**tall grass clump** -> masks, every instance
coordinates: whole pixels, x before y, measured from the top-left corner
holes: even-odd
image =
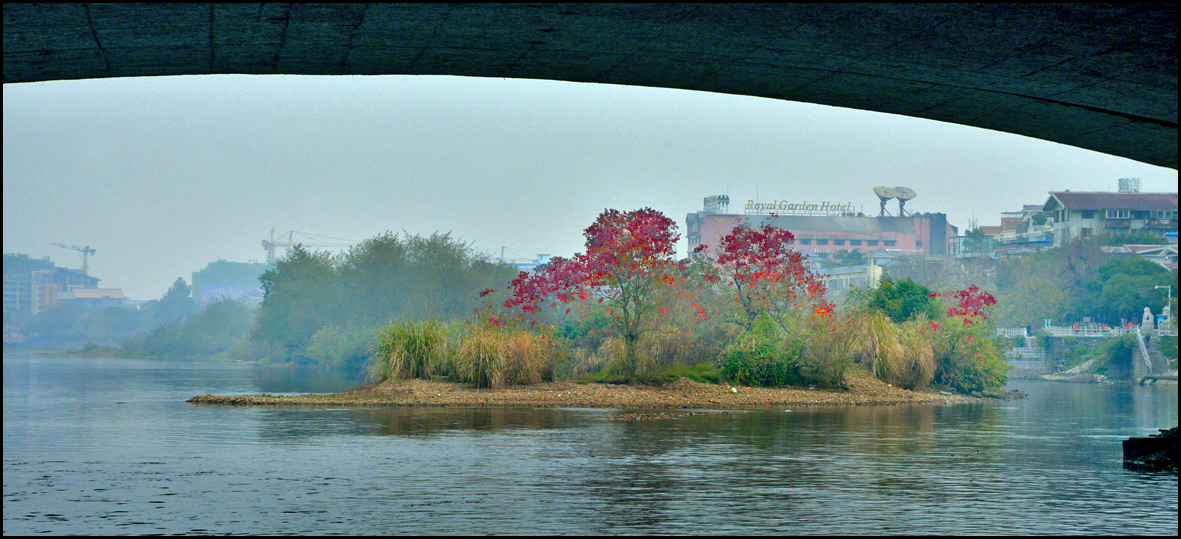
[[[541,335],[522,330],[508,329],[473,328],[462,336],[457,352],[452,359],[454,375],[461,382],[472,383],[481,388],[498,388],[510,385],[528,385],[554,379],[557,350],[549,340]]]
[[[855,360],[872,372],[877,379],[908,389],[921,389],[929,386],[935,375],[936,367],[931,340],[924,330],[928,324],[923,315],[898,325],[880,310],[872,309],[854,314],[849,325],[849,350]]]
[[[379,332],[371,375],[371,379],[379,382],[388,379],[409,379],[416,378],[429,379],[437,374],[445,366],[447,354],[446,337],[447,327],[442,323],[434,321],[394,324]]]
[[[554,379],[556,349],[548,339],[540,335],[524,331],[514,331],[505,335],[502,342],[503,350],[506,360],[508,373],[507,380],[510,385],[530,385]]]

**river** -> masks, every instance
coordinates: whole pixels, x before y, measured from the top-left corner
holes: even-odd
[[[1176,534],[1178,530],[1178,476],[1123,469],[1120,440],[1178,425],[1178,388],[1013,382],[1031,397],[1013,402],[943,406],[843,407],[794,408],[630,422],[608,420],[619,411],[582,409],[457,409],[237,408],[187,405],[183,400],[197,394],[328,392],[342,389],[347,380],[320,382],[232,362],[4,355],[3,362],[3,533],[73,534],[222,533],[245,534],[458,534]]]

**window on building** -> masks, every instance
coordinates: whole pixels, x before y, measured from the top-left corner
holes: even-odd
[[[1082,210],[1080,213],[1080,219],[1095,219],[1095,210]]]
[[[817,245],[828,245],[828,240],[826,239],[817,239],[816,242]]]
[[[1106,210],[1106,219],[1126,219],[1130,218],[1131,214],[1130,210]]]
[[[849,243],[852,246],[858,246],[862,245],[862,240],[850,240]]]
[[[878,246],[879,243],[878,240],[867,240],[866,243],[867,246]]]
[[[889,247],[896,246],[896,240],[883,240],[884,242],[884,246]]]
[[[922,247],[922,242],[923,241],[920,240],[916,241],[916,247]]]
[[[833,240],[833,245],[845,245],[845,240],[841,239],[837,239]]]
[[[1178,215],[1178,211],[1174,210],[1170,211],[1155,211],[1155,217],[1159,219],[1176,219]]]
[[[800,243],[803,245],[811,245],[811,239],[800,239]]]

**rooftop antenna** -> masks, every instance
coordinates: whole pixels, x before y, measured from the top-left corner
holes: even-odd
[[[881,186],[877,186],[873,188],[873,190],[880,200],[880,212],[879,217],[883,217],[889,215],[886,209],[886,204],[888,200],[895,198],[895,194],[891,188]]]
[[[904,208],[906,201],[915,198],[917,195],[915,191],[906,187],[896,187],[892,189],[894,196],[899,202],[899,217],[905,217],[906,213]]]

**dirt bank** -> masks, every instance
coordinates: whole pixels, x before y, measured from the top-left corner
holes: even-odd
[[[856,370],[847,379],[848,390],[830,390],[799,388],[783,389],[736,387],[696,383],[685,379],[663,387],[642,387],[593,383],[579,384],[567,381],[493,390],[477,389],[469,385],[419,380],[401,380],[362,386],[340,393],[327,395],[273,396],[265,395],[222,396],[204,395],[191,398],[187,402],[198,404],[286,406],[299,405],[328,406],[441,406],[648,409],[739,409],[781,406],[935,404],[947,404],[978,401],[974,398],[958,395],[946,395],[934,390],[909,391],[886,384]]]

